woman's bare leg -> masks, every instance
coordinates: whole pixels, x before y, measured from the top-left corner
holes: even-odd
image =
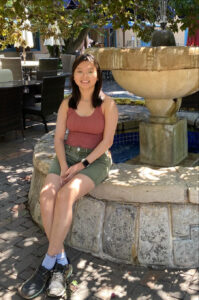
[[[57,194],[54,210],[54,216],[52,225],[51,229],[48,252],[50,256],[56,255],[56,254],[61,252],[63,245],[64,240],[69,230],[72,221],[73,205],[76,200],[80,198],[86,194],[95,187],[94,182],[87,176],[83,174],[78,174],[72,178],[69,182],[62,187]]]
[[[42,223],[44,227],[45,232],[49,241],[54,215],[54,211],[57,194],[61,187],[60,176],[59,176],[55,174],[48,174],[45,180],[44,186],[43,187],[40,193],[40,206],[42,221]]]

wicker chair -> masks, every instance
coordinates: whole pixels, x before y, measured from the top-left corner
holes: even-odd
[[[8,69],[0,69],[0,82],[4,82],[13,81],[13,78],[12,71]]]
[[[55,76],[57,75],[57,70],[48,70],[42,71],[38,70],[36,73],[36,79],[39,80],[43,80],[44,77]]]
[[[25,105],[23,109],[23,113],[24,127],[25,129],[25,119],[27,114],[40,116],[43,122],[45,127],[45,131],[48,132],[47,122],[46,118],[52,114],[52,113],[57,112],[60,105],[64,97],[64,89],[66,76],[64,75],[58,75],[60,76],[56,76],[44,77],[43,80],[41,96],[41,103],[37,103],[30,105]]]
[[[12,58],[20,57],[20,52],[11,51],[8,51],[3,53],[4,55],[4,57],[14,57]]]
[[[58,58],[42,58],[40,59],[39,60],[39,71],[43,71],[56,70],[58,69]]]
[[[22,80],[22,71],[21,62],[21,58],[15,58],[9,57],[11,58],[7,58],[3,57],[5,58],[1,58],[1,68],[4,69],[10,69],[12,72],[13,76],[13,80]]]
[[[0,135],[4,135],[8,132],[14,130],[21,130],[23,136],[24,136],[23,127],[22,116],[22,112],[23,90],[23,86],[19,86],[17,87],[1,88],[0,91]]]
[[[69,75],[72,73],[72,67],[76,57],[75,55],[63,54],[62,53],[61,57],[63,72]]]
[[[57,76],[57,70],[51,70],[43,71],[37,70],[36,73],[36,80],[41,81],[42,81],[44,77],[55,76]],[[41,96],[41,90],[42,86],[40,85],[34,87],[34,93],[37,94],[36,100],[38,100],[35,102],[40,102]]]

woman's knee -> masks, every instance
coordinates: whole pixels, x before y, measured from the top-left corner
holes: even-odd
[[[76,194],[73,188],[69,185],[66,185],[63,187],[58,191],[56,201],[61,202],[67,203],[69,205],[71,204],[72,206],[75,201],[77,197],[76,198]]]
[[[40,204],[46,203],[48,201],[54,201],[56,198],[57,192],[55,187],[51,184],[46,184],[48,185],[43,185],[45,186],[41,189],[40,194]]]
[[[43,186],[40,192],[40,198],[52,197],[50,198],[56,198],[57,191],[60,189],[61,185],[60,181],[60,177],[58,175],[54,174],[48,174],[46,178]]]

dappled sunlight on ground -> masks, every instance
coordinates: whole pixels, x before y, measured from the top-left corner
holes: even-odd
[[[115,264],[113,269],[113,263],[102,264],[100,259],[94,259],[90,261],[86,259],[84,254],[84,258],[79,260],[75,268],[75,274],[72,279],[77,281],[77,288],[71,298],[72,300],[76,299],[80,300],[89,299],[101,299],[105,300],[114,299],[131,299],[136,300],[138,299],[142,300],[149,299],[165,300],[184,299],[192,278],[198,274],[198,271],[194,269],[185,271],[181,270],[174,270],[164,269],[156,270],[148,269],[146,273],[144,268],[140,267],[140,268],[132,266]]]

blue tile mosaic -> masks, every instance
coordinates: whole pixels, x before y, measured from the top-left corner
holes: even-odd
[[[199,131],[195,132],[197,131],[188,131],[188,151],[194,153],[199,153]]]
[[[116,163],[122,163],[138,155],[139,155],[139,132],[132,132],[128,133],[124,133],[120,134],[114,136],[114,142],[111,148],[110,149],[112,156],[113,162]],[[188,131],[188,151],[194,153],[199,153],[199,132],[192,131]]]

